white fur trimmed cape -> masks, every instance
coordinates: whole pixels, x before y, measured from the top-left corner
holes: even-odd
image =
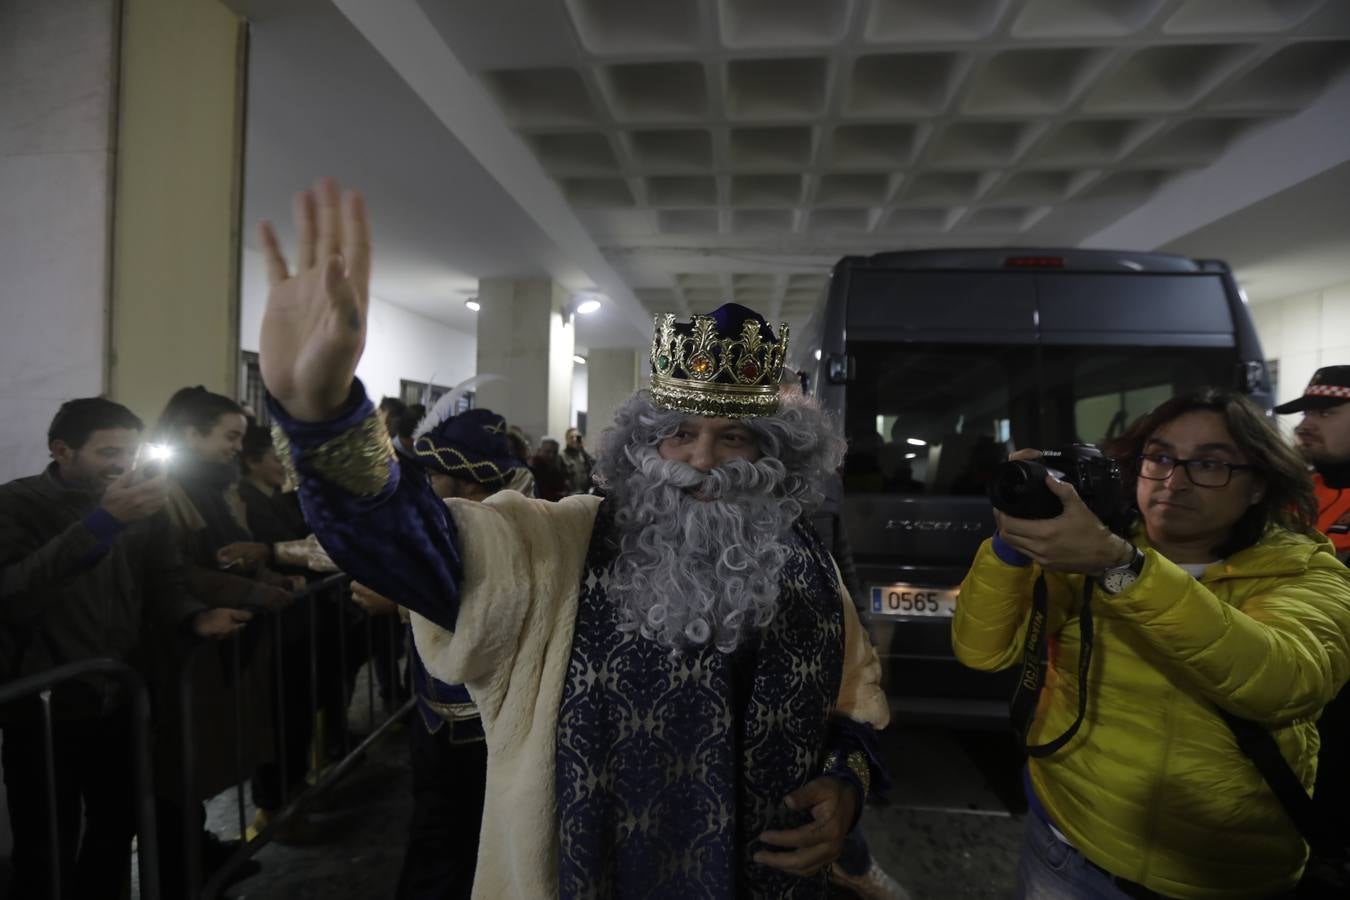
[[[545,900],[558,897],[558,841],[555,801],[555,744],[559,709],[569,661],[582,576],[600,498],[582,495],[555,502],[528,499],[513,491],[501,491],[482,503],[447,500],[458,532],[463,566],[458,617],[452,633],[413,613],[412,627],[417,650],[430,673],[442,681],[467,685],[481,712],[489,755],[483,820],[473,896],[485,900]],[[879,684],[880,665],[842,584],[839,589],[844,615],[844,671],[835,712],[883,729],[889,720],[888,704]]]

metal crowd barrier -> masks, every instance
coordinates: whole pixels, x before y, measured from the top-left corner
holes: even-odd
[[[111,678],[123,685],[130,699],[132,757],[137,827],[137,841],[140,878],[140,897],[144,900],[160,900],[157,842],[150,748],[150,703],[148,690],[141,676],[124,663],[111,659],[91,659],[62,666],[0,686],[0,705],[35,695],[41,702],[44,733],[44,755],[48,816],[47,822],[48,840],[52,849],[49,888],[51,898],[61,898],[63,877],[57,812],[53,724],[51,701],[53,688],[78,678],[96,674]]]
[[[284,803],[264,829],[249,841],[244,792],[253,773],[246,771],[243,741],[245,719],[252,712],[245,708],[241,651],[242,632],[228,639],[235,688],[233,710],[235,739],[236,805],[241,846],[204,884],[198,832],[194,739],[192,714],[193,696],[190,660],[185,665],[178,685],[183,767],[181,789],[183,802],[185,846],[184,875],[190,897],[217,898],[236,870],[276,837],[277,831],[356,767],[368,748],[414,708],[411,696],[377,725],[375,718],[375,643],[373,617],[364,613],[365,657],[369,670],[366,687],[368,715],[366,736],[353,748],[347,718],[351,699],[347,677],[350,652],[346,623],[351,610],[349,577],[341,573],[313,582],[295,595],[291,605],[306,603],[307,629],[304,644],[308,659],[308,719],[315,751],[324,745],[324,730],[330,726],[340,729],[343,756],[321,773],[310,787],[291,798],[287,760],[286,665],[287,644],[283,632],[283,612],[256,616],[246,628],[270,627],[277,734],[273,735]],[[320,678],[337,676],[341,681],[340,720],[319,729]],[[325,612],[337,617],[337,670],[330,665],[321,671],[319,656],[319,616]],[[403,643],[401,624],[395,619],[389,630],[384,691],[391,695],[400,681],[398,660]],[[316,774],[318,752],[310,753],[310,775]]]

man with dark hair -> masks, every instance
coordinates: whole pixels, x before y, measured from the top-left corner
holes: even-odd
[[[270,428],[251,424],[243,435],[239,461],[242,476],[238,489],[245,506],[248,528],[255,540],[270,544],[302,539],[310,533],[296,497],[285,493],[286,471],[275,450]]]
[[[878,778],[874,729],[889,719],[876,658],[809,516],[844,449],[834,425],[818,407],[778,389],[787,335],[735,303],[684,324],[662,316],[653,346],[651,387],[623,404],[597,458],[607,493],[543,503],[503,490],[480,503],[439,499],[393,457],[355,372],[363,343],[369,271],[368,229],[359,197],[351,194],[341,210],[334,182],[300,202],[303,269],[291,277],[271,228],[262,229],[272,287],[263,325],[262,370],[301,481],[302,503],[325,545],[355,577],[411,609],[416,648],[430,673],[445,682],[466,684],[481,714],[490,756],[474,896],[526,900],[591,897],[825,898],[829,869]]]
[[[42,475],[19,479],[0,487],[0,677],[9,680],[86,659],[106,656],[134,663],[159,651],[142,644],[157,625],[215,639],[237,631],[251,614],[235,609],[207,609],[192,599],[162,511],[168,494],[165,473],[134,468],[143,423],[123,406],[98,397],[64,403],[49,428],[48,445],[53,461]],[[61,870],[80,898],[119,897],[126,874],[134,829],[130,749],[130,717],[126,699],[114,682],[94,676],[57,687],[53,692],[55,777]],[[45,897],[52,850],[48,845],[44,740],[37,698],[12,703],[0,713],[4,727],[3,762],[14,842],[14,874],[10,897]]]
[[[314,537],[304,518],[296,493],[286,490],[287,472],[277,454],[270,428],[251,424],[243,436],[239,461],[242,477],[238,483],[238,494],[244,506],[245,522],[254,540],[271,547],[270,562],[285,574],[333,573],[338,570]]]
[[[1317,511],[1305,467],[1264,414],[1242,395],[1209,390],[1165,401],[1107,448],[1128,475],[1134,521],[1114,533],[1089,510],[1072,485],[1047,476],[1044,485],[1063,507],[1054,519],[1015,518],[996,510],[997,535],[983,546],[963,584],[953,623],[953,647],[964,664],[986,671],[1024,664],[1014,706],[1031,755],[1025,781],[1030,810],[1019,872],[1020,897],[1290,897],[1308,858],[1308,844],[1285,804],[1313,785],[1317,716],[1350,676],[1350,575],[1313,525]],[[1263,745],[1273,752],[1259,762],[1239,748]],[[1012,460],[1033,459],[1040,451],[1022,450]]]
[[[584,437],[578,428],[569,428],[565,435],[565,445],[562,449],[561,460],[563,468],[566,473],[568,492],[573,493],[585,493],[591,489],[594,466],[594,459],[584,446]]]
[[[382,398],[377,408],[377,416],[388,430],[391,438],[396,437],[399,423],[407,408],[404,402],[394,397],[388,396]]]
[[[279,678],[274,682],[273,735],[277,743],[276,761],[261,763],[254,775],[252,793],[257,812],[250,833],[255,834],[270,824],[276,813],[305,785],[314,720],[309,704],[311,693],[311,671],[318,673],[315,694],[330,722],[345,722],[344,684],[348,693],[360,658],[355,651],[348,661],[349,673],[342,672],[336,650],[341,639],[338,631],[348,627],[346,612],[356,616],[354,611],[310,596],[281,610]],[[281,575],[305,577],[337,571],[304,520],[296,494],[283,490],[288,476],[276,453],[271,432],[266,426],[249,425],[243,436],[239,462],[243,477],[238,481],[238,495],[243,504],[246,524],[253,540],[270,548],[270,566]],[[313,839],[316,832],[298,817],[293,817],[287,829],[275,835],[282,842]],[[283,782],[290,788],[291,796],[282,793]],[[357,635],[352,628],[353,647]]]
[[[570,493],[568,475],[560,457],[560,451],[558,441],[551,437],[543,437],[536,452],[527,462],[534,478],[535,496],[541,499],[557,502]]]
[[[411,455],[414,434],[419,424],[426,415],[427,409],[423,404],[415,403],[406,406],[398,413],[397,418],[389,420],[393,423],[391,435],[393,436],[395,449],[406,456]]]
[[[1350,365],[1322,367],[1315,372],[1301,397],[1274,408],[1279,415],[1303,413],[1295,432],[1297,446],[1313,470],[1312,479],[1318,506],[1316,527],[1331,541],[1343,563],[1350,559],[1350,467]],[[1317,723],[1321,743],[1315,791],[1318,806],[1335,819],[1340,835],[1340,850],[1313,855],[1301,890],[1309,896],[1350,896],[1350,859],[1345,846],[1350,843],[1350,691],[1342,691],[1326,708]]]
[[[1350,558],[1350,423],[1350,365],[1323,367],[1316,371],[1302,396],[1274,408],[1279,415],[1302,413],[1303,417],[1294,431],[1298,447],[1314,471],[1313,481],[1318,503],[1317,528],[1331,540],[1343,562]]]

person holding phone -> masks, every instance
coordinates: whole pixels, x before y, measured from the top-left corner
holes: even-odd
[[[271,568],[272,546],[253,537],[238,490],[238,460],[247,423],[243,409],[234,401],[199,386],[180,389],[170,398],[155,427],[156,440],[171,448],[166,505],[176,548],[189,565],[188,578],[198,596],[209,605],[235,606],[260,612],[278,613],[292,603],[292,592],[304,586],[303,576],[279,574]],[[199,824],[205,870],[229,857],[234,842],[221,841],[205,829],[200,801],[232,785],[276,756],[271,710],[273,645],[270,627],[244,629],[238,651],[199,652],[185,660],[158,658],[156,686],[166,723],[160,730],[165,735],[179,734],[177,687],[184,676],[192,683],[196,797],[175,796],[176,775],[157,780],[161,795],[161,876],[166,896],[181,894],[185,805]],[[237,695],[245,698],[242,739],[244,772],[237,768],[233,720],[214,711],[231,709]],[[180,759],[177,741],[168,737],[159,743],[159,765],[172,773]],[[185,676],[179,664],[191,669]]]
[[[61,406],[46,435],[52,462],[43,473],[0,486],[0,681],[8,681],[93,657],[110,657],[133,663],[157,651],[144,642],[161,628],[212,640],[235,634],[252,616],[244,608],[206,608],[189,589],[184,564],[168,534],[166,475],[134,467],[144,426],[126,407],[98,397],[72,400]],[[115,682],[91,675],[53,690],[55,781],[62,878],[82,898],[119,897],[127,872],[134,822],[129,738],[131,723],[127,699]],[[14,869],[8,897],[45,898],[51,853],[48,843],[44,741],[38,702],[35,696],[0,708],[3,731],[3,763],[14,846]]]

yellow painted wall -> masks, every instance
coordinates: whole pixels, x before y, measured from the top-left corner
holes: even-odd
[[[112,396],[152,423],[176,388],[199,384],[233,398],[238,386],[238,262],[247,32],[243,21],[217,0],[123,0],[113,216],[113,262],[108,383]]]

